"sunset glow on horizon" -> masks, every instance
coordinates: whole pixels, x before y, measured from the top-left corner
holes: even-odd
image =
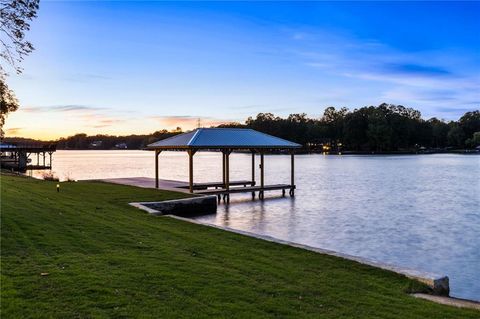
[[[221,120],[206,118],[181,116],[161,117],[135,117],[133,113],[128,117],[124,118],[120,117],[117,118],[109,116],[99,111],[93,111],[77,110],[71,109],[67,111],[32,111],[28,109],[23,109],[9,115],[7,123],[12,124],[19,123],[22,127],[17,127],[10,125],[6,126],[6,137],[18,137],[18,136],[43,140],[56,140],[62,137],[66,137],[81,133],[92,135],[102,134],[107,135],[113,135],[150,134],[156,131],[164,130],[173,131],[180,127],[183,132],[197,127],[199,123],[203,127],[217,126],[223,124],[233,122],[228,120]],[[49,127],[45,129],[45,123],[48,123]],[[76,123],[72,128],[72,122]]]

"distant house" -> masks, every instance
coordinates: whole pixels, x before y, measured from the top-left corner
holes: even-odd
[[[102,146],[103,142],[104,141],[92,141],[94,142],[90,143],[90,147],[93,148],[98,148]]]
[[[126,143],[119,143],[115,145],[115,148],[120,149],[126,149],[128,148]]]

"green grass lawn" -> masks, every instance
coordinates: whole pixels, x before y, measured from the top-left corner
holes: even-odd
[[[399,275],[338,258],[247,237],[166,217],[155,217],[129,206],[127,202],[169,199],[185,196],[181,194],[96,182],[61,183],[61,193],[56,192],[55,183],[20,177],[1,175],[1,318],[8,318],[148,318],[182,317],[209,318],[216,317],[235,318],[270,317],[349,318],[480,318],[480,312],[473,310],[463,310],[413,298],[406,293],[414,289],[426,289],[421,284]]]

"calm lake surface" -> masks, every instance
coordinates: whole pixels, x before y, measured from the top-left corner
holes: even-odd
[[[277,196],[280,192],[267,192],[265,200],[252,202],[249,195],[232,195],[230,205],[220,204],[216,215],[195,217],[202,221],[271,236],[282,239],[359,256],[396,265],[450,276],[452,296],[480,300],[480,155],[463,155],[444,154],[440,155],[396,156],[344,156],[296,155],[296,179],[297,189],[295,198]],[[154,156],[152,152],[140,151],[59,151],[54,154],[53,171],[61,178],[86,179],[141,176],[154,177]],[[221,181],[221,154],[205,152],[195,154],[194,182]],[[160,154],[160,178],[188,181],[188,158],[186,153],[164,152]],[[290,165],[289,156],[273,155],[265,157],[266,183],[289,183]],[[248,154],[231,154],[231,179],[249,179],[251,175],[251,160]]]

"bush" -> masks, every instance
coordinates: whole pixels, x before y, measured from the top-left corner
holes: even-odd
[[[44,172],[42,175],[42,177],[44,180],[51,181],[59,181],[59,178],[52,172]]]

